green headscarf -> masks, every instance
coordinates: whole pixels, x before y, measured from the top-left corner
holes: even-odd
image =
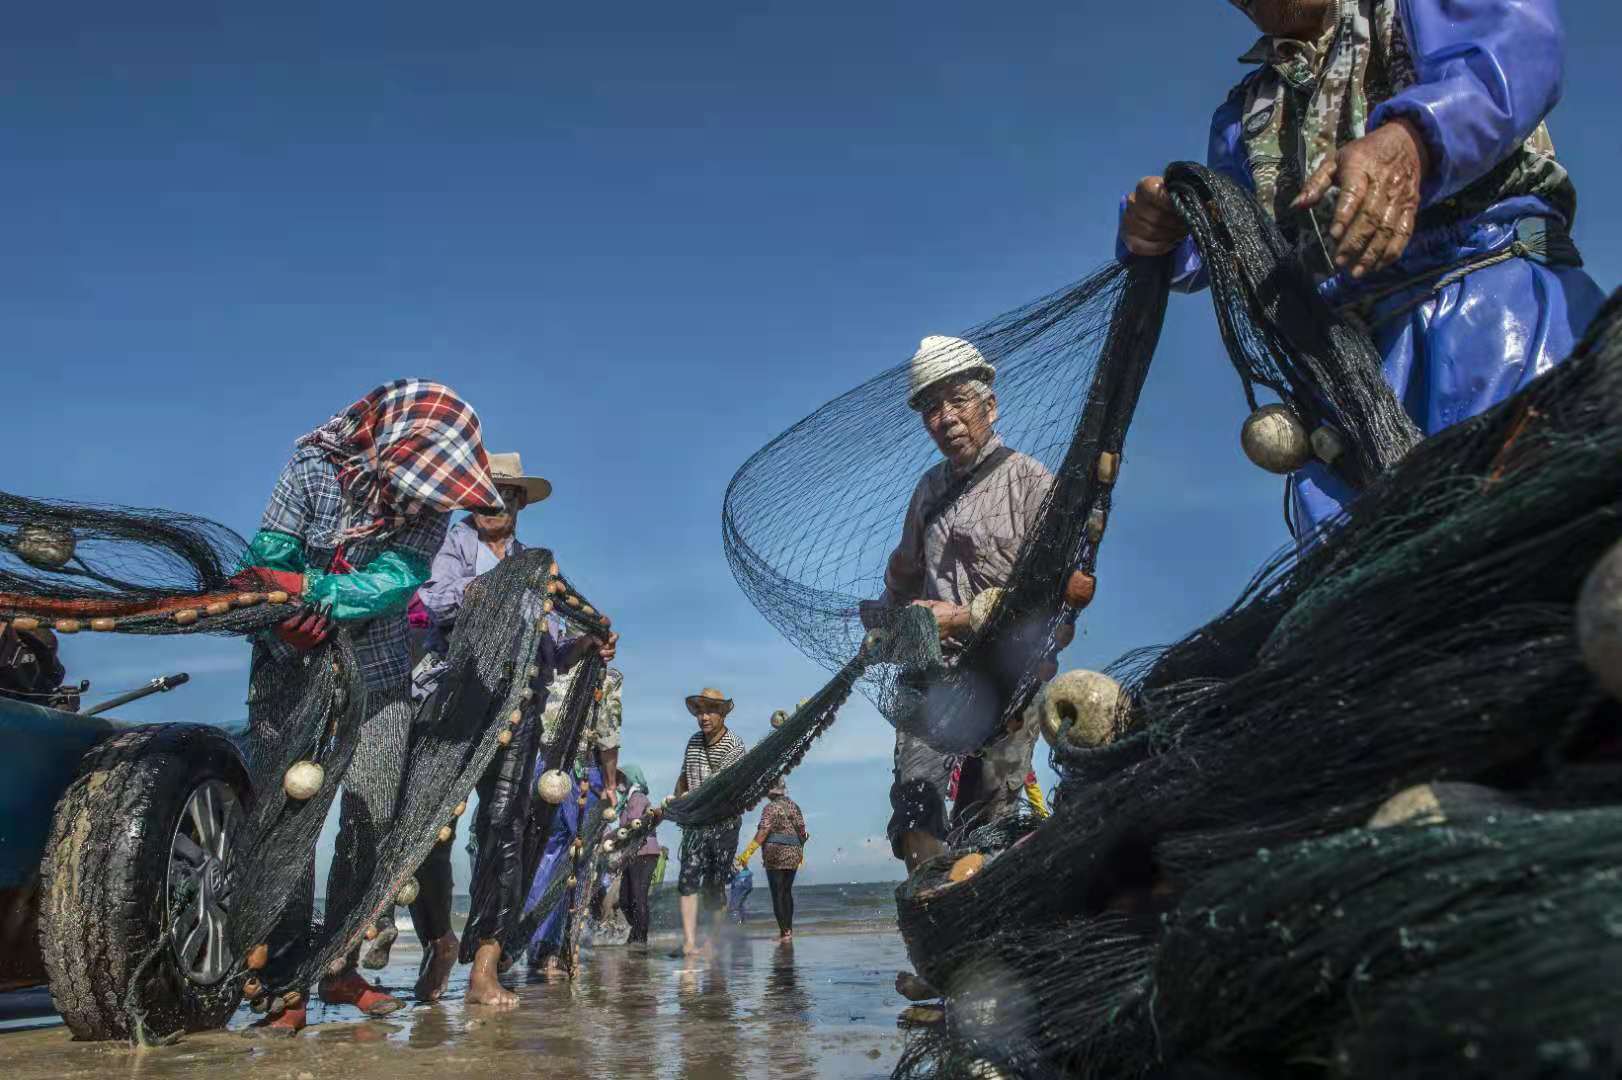
[[[623,764],[618,766],[618,772],[627,779],[631,787],[640,787],[645,794],[649,791],[648,784],[645,775],[639,767],[633,764]]]

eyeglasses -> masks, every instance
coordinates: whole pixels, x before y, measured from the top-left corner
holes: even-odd
[[[926,399],[920,405],[919,412],[926,417],[933,417],[949,407],[956,414],[961,414],[979,404],[982,400],[979,394],[967,388],[960,388]]]
[[[497,485],[497,490],[504,503],[509,506],[522,505],[526,494],[522,488],[501,485]]]

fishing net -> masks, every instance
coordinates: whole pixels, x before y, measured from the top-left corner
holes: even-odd
[[[1360,830],[1265,853],[1208,876],[1185,897],[1166,929],[1153,964],[1154,1009],[1159,1053],[1168,1061],[1202,1056],[1265,1072],[1293,1060],[1324,1062],[1343,1075],[1614,1076],[1622,1047],[1614,1016],[1622,997],[1621,908],[1622,811],[1607,809],[1574,814],[1495,814],[1473,824]]]
[[[1003,590],[962,647],[910,669],[906,664],[878,665],[866,673],[864,689],[893,723],[946,752],[973,752],[1024,706],[1059,643],[1056,631],[1076,615],[1060,603],[1075,570],[1091,575],[1106,524],[1124,440],[1158,336],[1169,286],[1164,259],[1112,265],[1074,286],[964,332],[961,345],[994,367],[999,432],[1005,444],[1037,460],[1054,478],[1036,513],[1015,530],[1002,581],[972,583],[975,593]],[[911,366],[890,369],[812,414],[752,456],[729,484],[723,514],[725,550],[740,585],[766,617],[807,655],[835,668],[854,653],[864,633],[861,602],[879,597],[915,483],[939,454],[907,400]],[[1356,489],[1393,465],[1417,440],[1417,432],[1380,376],[1379,359],[1366,337],[1329,310],[1304,279],[1286,271],[1287,246],[1250,198],[1225,178],[1196,166],[1174,165],[1166,181],[1209,266],[1222,335],[1253,410],[1258,385],[1285,399],[1308,431],[1323,432],[1333,468]],[[955,522],[958,531],[998,533],[996,522]],[[1000,501],[986,514],[1009,513]]]
[[[908,404],[914,364],[893,368],[818,410],[752,456],[729,483],[723,511],[723,542],[736,578],[762,613],[804,652],[836,672],[828,685],[742,760],[654,815],[697,826],[735,817],[759,801],[772,780],[791,769],[858,683],[895,726],[948,753],[973,753],[1024,711],[1088,601],[1127,433],[1158,339],[1170,288],[1165,259],[1111,265],[1079,284],[968,330],[954,347],[970,354],[947,363],[994,366],[1000,437],[1032,462],[1021,466],[1039,505],[1009,536],[1001,579],[976,589],[972,634],[962,646],[942,648],[933,615],[904,601],[878,609],[866,602],[882,595],[911,491],[939,452]],[[1359,490],[1403,457],[1419,436],[1380,374],[1379,359],[1368,339],[1330,310],[1284,261],[1289,249],[1247,195],[1222,176],[1181,163],[1168,170],[1167,182],[1209,265],[1223,339],[1253,409],[1258,385],[1284,398],[1306,429],[1325,434],[1326,464]],[[973,494],[974,471],[945,486],[944,502]],[[967,532],[1000,526],[975,519],[953,526]],[[1010,514],[1006,500],[989,513]]]
[[[1231,612],[1165,655],[1180,677],[1165,681],[1149,666],[1127,710],[1136,720],[1121,744],[1098,750],[1061,744],[1054,760],[1064,778],[1053,819],[959,885],[945,881],[951,859],[924,868],[897,894],[901,924],[915,962],[938,985],[987,909],[1026,925],[1098,912],[1128,896],[1184,889],[1210,869],[1263,848],[1357,825],[1400,788],[1441,777],[1484,778],[1553,757],[1596,716],[1594,683],[1576,647],[1574,604],[1584,576],[1619,535],[1621,434],[1613,419],[1622,400],[1622,341],[1613,304],[1577,355],[1498,408],[1433,437],[1367,491],[1342,522],[1299,559],[1273,569],[1245,594],[1266,618]],[[1204,676],[1191,659],[1215,656],[1219,673]],[[1243,648],[1211,647],[1230,631]],[[1236,671],[1235,657],[1248,650],[1250,666]]]
[[[131,1034],[144,1042],[174,1035],[173,1018],[153,1014],[145,973],[166,949],[191,962],[206,948],[232,957],[224,984],[239,987],[260,1011],[285,1006],[358,946],[375,917],[393,904],[433,845],[446,841],[476,782],[501,754],[533,757],[535,659],[546,612],[554,609],[582,633],[607,635],[609,622],[559,574],[549,552],[532,550],[505,560],[472,590],[460,614],[445,671],[434,694],[417,707],[409,747],[375,744],[361,737],[362,726],[374,713],[349,636],[341,628],[319,647],[283,663],[256,649],[248,696],[251,735],[241,743],[249,812],[231,843],[227,916],[203,920],[181,940],[168,927],[143,959],[122,998]],[[46,624],[58,632],[258,634],[289,618],[300,601],[240,573],[248,546],[240,536],[212,522],[167,511],[87,506],[0,494],[0,615],[22,628]],[[342,845],[335,859],[352,863],[349,887],[328,899],[322,916],[300,910],[300,893],[309,891],[315,845],[335,796],[356,769],[384,769],[392,755],[404,755],[394,819],[375,824],[368,850]],[[494,873],[481,866],[473,887],[498,934],[503,920],[517,917],[492,900]],[[318,787],[294,797],[283,782],[294,765],[320,767]],[[169,891],[171,914],[208,901],[189,877]],[[264,947],[289,912],[299,930],[271,959]],[[528,816],[527,785],[505,814]],[[594,685],[590,678],[579,683],[588,700]],[[120,753],[122,743],[92,753]],[[510,831],[523,837],[522,816]]]

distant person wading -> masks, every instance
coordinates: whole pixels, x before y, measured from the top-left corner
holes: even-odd
[[[769,789],[770,802],[763,810],[755,837],[738,858],[738,867],[745,868],[756,849],[761,850],[763,864],[766,868],[774,912],[780,932],[780,941],[787,942],[792,939],[793,917],[793,881],[804,859],[804,847],[809,838],[801,809],[787,795],[786,781],[780,777]]]

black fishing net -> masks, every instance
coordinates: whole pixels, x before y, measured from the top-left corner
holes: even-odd
[[[1509,803],[1568,807],[1622,802],[1615,763],[1585,758],[1617,737],[1617,709],[1581,661],[1575,606],[1584,577],[1622,533],[1622,322],[1622,303],[1613,297],[1571,360],[1505,403],[1414,448],[1305,549],[1274,559],[1228,612],[1172,647],[1131,653],[1111,669],[1125,687],[1120,706],[1104,718],[1108,745],[1058,738],[1053,760],[1062,777],[1054,817],[991,856],[964,880],[966,846],[922,868],[897,892],[901,927],[918,971],[947,995],[948,1023],[914,1042],[897,1075],[1277,1075],[1284,1071],[1357,1075],[1612,1075],[1615,964],[1581,966],[1584,949],[1606,956],[1615,927],[1596,916],[1614,909],[1614,852],[1598,839],[1613,813],[1522,819],[1513,834],[1463,842],[1441,833],[1348,834],[1404,787],[1454,777],[1510,788]],[[1152,981],[1123,988],[1102,981],[1084,946],[1068,951],[1052,970],[1042,958],[1048,941],[1087,941],[1126,914],[1159,938],[1157,913],[1173,910]],[[985,1010],[985,965],[1034,973],[998,1001],[1088,999],[1133,1038],[1111,1041],[1085,1020],[1035,1032],[1023,1007]],[[1401,854],[1365,873],[1387,890],[1354,909],[1340,901],[1362,885],[1359,868],[1339,864],[1401,843]],[[1571,871],[1555,883],[1538,832],[1558,834]],[[1407,957],[1425,976],[1381,981],[1377,961]],[[1249,912],[1250,941],[1211,939],[1239,911]],[[1460,842],[1479,860],[1472,878],[1451,863]],[[1345,948],[1332,969],[1322,955],[1326,938]],[[1539,957],[1540,927],[1561,938]],[[1528,1017],[1511,1016],[1524,986]],[[1220,987],[1232,1005],[1211,1008]]]
[[[722,520],[726,550],[739,584],[771,622],[810,657],[834,669],[854,654],[868,625],[885,625],[885,614],[862,609],[898,579],[894,552],[909,511],[924,522],[939,506],[908,498],[940,453],[907,401],[923,372],[995,370],[996,428],[1005,445],[1035,459],[1011,495],[972,473],[940,496],[961,506],[954,530],[1005,538],[1005,551],[976,555],[960,591],[983,595],[972,634],[957,648],[869,668],[863,685],[892,723],[946,752],[974,752],[1024,707],[1088,595],[1127,431],[1159,334],[1169,287],[1164,259],[1110,265],[1086,281],[920,351],[921,360],[889,370],[815,412],[755,454],[732,478]],[[1287,401],[1307,431],[1328,430],[1332,466],[1356,489],[1390,466],[1417,440],[1417,432],[1380,376],[1378,357],[1365,337],[1330,312],[1305,281],[1283,271],[1286,246],[1249,197],[1224,178],[1191,164],[1169,169],[1166,180],[1208,262],[1223,337],[1253,409],[1257,384]]]
[[[967,882],[941,889],[944,865],[924,869],[900,893],[900,916],[915,960],[932,974],[988,909],[1016,921],[1040,921],[1102,910],[1125,894],[1184,887],[1210,868],[1257,849],[1356,825],[1399,788],[1438,777],[1481,778],[1559,751],[1592,718],[1596,692],[1575,644],[1575,602],[1583,577],[1619,534],[1621,433],[1612,420],[1622,396],[1622,342],[1613,305],[1578,355],[1500,407],[1431,438],[1365,494],[1342,524],[1297,561],[1275,569],[1246,594],[1269,618],[1253,620],[1233,611],[1166,655],[1180,679],[1166,682],[1150,667],[1130,708],[1138,726],[1119,744],[1098,750],[1061,744],[1054,760],[1063,777],[1055,818]],[[1208,644],[1235,628],[1251,653],[1249,668],[1234,672],[1234,652]],[[1220,671],[1207,677],[1189,660],[1217,656]]]
[[[348,634],[340,628],[321,646],[284,662],[256,649],[248,696],[251,732],[242,744],[248,814],[231,839],[226,904],[187,876],[167,896],[174,920],[142,959],[121,998],[129,1022],[118,1026],[142,1041],[173,1036],[177,1017],[152,1006],[152,962],[170,949],[185,963],[229,956],[225,985],[241,988],[259,1010],[276,1010],[304,992],[358,946],[377,915],[391,907],[433,845],[444,842],[478,780],[498,758],[524,768],[535,758],[538,727],[534,663],[546,613],[555,609],[578,632],[606,636],[609,622],[558,573],[549,551],[529,551],[508,559],[482,578],[464,603],[438,689],[420,705],[368,695]],[[293,615],[299,600],[240,573],[248,544],[222,525],[166,511],[86,506],[0,495],[0,616],[23,628],[44,624],[60,632],[259,634]],[[489,808],[487,828],[512,842],[491,845],[475,869],[476,931],[498,938],[517,917],[531,786],[526,777],[519,797]],[[370,823],[367,837],[340,844],[334,862],[340,865],[320,917],[310,907],[315,843],[339,789],[358,776],[401,777],[390,821]],[[292,767],[319,767],[317,787],[293,796],[283,782]],[[588,705],[601,679],[601,662],[593,655],[579,684]],[[402,714],[388,738],[362,733],[386,709]],[[179,917],[200,904],[208,909],[200,920]],[[292,937],[278,941],[279,924],[292,925]]]
[[[1574,814],[1494,813],[1470,823],[1351,832],[1268,852],[1211,874],[1191,890],[1169,920],[1153,964],[1154,1009],[1160,1056],[1169,1061],[1202,1056],[1260,1068],[1297,1058],[1332,1061],[1341,1042],[1357,1049],[1334,1065],[1349,1075],[1533,1075],[1523,1067],[1547,1052],[1553,1075],[1612,1075],[1618,1063],[1616,1005],[1622,1000],[1619,856],[1621,811],[1606,809]],[[1571,1071],[1569,1063],[1587,1059],[1593,1072]]]
[[[722,516],[727,557],[744,592],[791,641],[837,674],[813,699],[742,760],[662,811],[682,824],[708,824],[739,815],[760,799],[771,781],[793,767],[859,681],[894,725],[946,753],[975,752],[1024,711],[1088,600],[1128,430],[1159,335],[1170,289],[1165,259],[1112,264],[1085,281],[949,339],[926,339],[914,362],[889,370],[815,412],[751,457],[729,483]],[[1305,430],[1327,433],[1325,462],[1358,490],[1403,456],[1419,436],[1380,374],[1378,356],[1365,336],[1334,314],[1282,261],[1288,248],[1243,190],[1197,165],[1171,167],[1166,180],[1207,261],[1225,343],[1253,408],[1255,385],[1266,386],[1287,401]],[[914,571],[897,541],[959,503],[969,516],[953,529],[999,537],[959,591],[971,605],[973,627],[965,642],[942,647],[933,615],[908,603],[928,590],[899,595],[897,582]],[[1003,444],[1028,456],[1024,463],[1006,465],[1007,490],[980,491],[1008,458],[997,451],[956,478],[937,463],[939,450],[908,402],[943,379],[994,381],[998,432]]]

